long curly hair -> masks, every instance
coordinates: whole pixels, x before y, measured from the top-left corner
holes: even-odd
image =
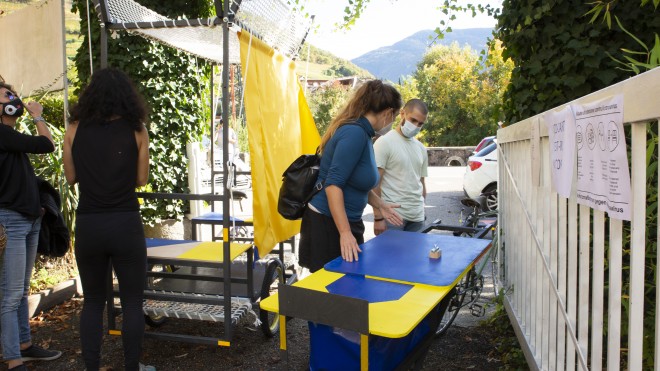
[[[379,80],[370,80],[359,87],[348,102],[330,124],[326,132],[323,136],[319,148],[319,152],[322,153],[324,147],[340,127],[348,123],[352,122],[368,113],[379,113],[387,109],[393,109],[395,113],[401,109],[402,103],[401,95],[394,87]]]
[[[82,92],[77,103],[71,110],[70,121],[77,121],[81,125],[91,122],[107,122],[117,117],[121,117],[131,123],[136,131],[141,131],[147,119],[148,110],[144,100],[129,77],[119,69],[113,68],[104,68],[94,72],[90,82]]]

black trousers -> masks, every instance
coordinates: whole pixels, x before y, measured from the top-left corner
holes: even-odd
[[[100,364],[100,354],[103,335],[103,315],[108,292],[109,267],[111,263],[118,279],[122,312],[122,339],[124,351],[125,369],[129,371],[138,370],[144,329],[143,300],[146,275],[146,246],[142,221],[139,211],[105,213],[77,214],[75,254],[84,294],[84,302],[80,320],[80,334],[83,357],[87,371],[99,370]]]
[[[333,218],[316,212],[307,207],[303,215],[301,224],[299,254],[299,264],[304,267],[308,268],[310,272],[314,272],[322,268],[327,263],[342,255],[341,254],[340,235],[334,222]],[[359,221],[349,222],[352,234],[356,239],[358,244],[364,243],[364,233],[365,227],[363,221]]]

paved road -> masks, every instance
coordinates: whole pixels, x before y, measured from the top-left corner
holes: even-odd
[[[459,202],[464,197],[462,185],[465,167],[429,167],[429,176],[426,180],[427,191],[426,208],[426,213],[427,223],[431,223],[435,220],[439,219],[445,224],[458,224],[461,217],[461,212],[466,213],[470,211]],[[366,225],[365,240],[369,239],[373,237],[373,209],[368,205],[363,216]]]

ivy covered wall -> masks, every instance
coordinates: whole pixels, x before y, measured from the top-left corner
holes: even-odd
[[[648,45],[652,45],[655,37],[652,30],[660,30],[660,18],[652,6],[640,6],[640,1],[617,1],[611,9],[612,29],[601,19],[589,24],[592,15],[585,15],[593,6],[590,1],[552,0],[526,0],[522,1],[504,0],[501,13],[498,19],[498,38],[503,42],[505,50],[503,55],[512,59],[515,64],[509,87],[505,95],[505,111],[507,123],[511,124],[633,76],[631,72],[622,70],[610,55],[623,60],[621,48],[639,50],[639,44],[614,24],[614,16],[618,17],[626,28]]]
[[[150,108],[150,113],[148,126],[150,138],[151,172],[148,184],[149,191],[171,193],[176,192],[189,193],[186,151],[186,144],[192,141],[198,141],[208,125],[210,115],[209,111],[208,84],[211,66],[205,61],[174,49],[123,31],[119,31],[108,37],[108,66],[120,68],[131,77],[145,98]],[[205,17],[216,13],[211,1],[203,0],[184,1],[136,0],[142,5],[172,19],[183,17],[190,18]],[[75,64],[79,75],[78,90],[89,81],[90,75],[87,11],[85,0],[73,0],[72,11],[81,15],[80,32],[85,37],[75,57]],[[172,218],[181,219],[184,209],[184,203],[180,201],[145,201],[142,211],[145,222],[152,223],[162,218]],[[92,56],[94,69],[100,68],[100,27],[97,14],[90,8]]]

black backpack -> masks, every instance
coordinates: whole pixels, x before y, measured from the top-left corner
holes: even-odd
[[[319,192],[323,187],[323,182],[317,182],[320,164],[320,156],[316,154],[312,155],[302,155],[295,160],[283,173],[283,182],[279,192],[278,207],[278,212],[285,218],[289,220],[296,220],[301,218],[307,204],[315,194]]]
[[[61,197],[57,190],[48,182],[40,178],[37,178],[40,196],[40,203],[45,212],[42,219],[38,242],[37,252],[43,255],[51,257],[62,257],[67,253],[70,247],[70,235],[61,210]]]

